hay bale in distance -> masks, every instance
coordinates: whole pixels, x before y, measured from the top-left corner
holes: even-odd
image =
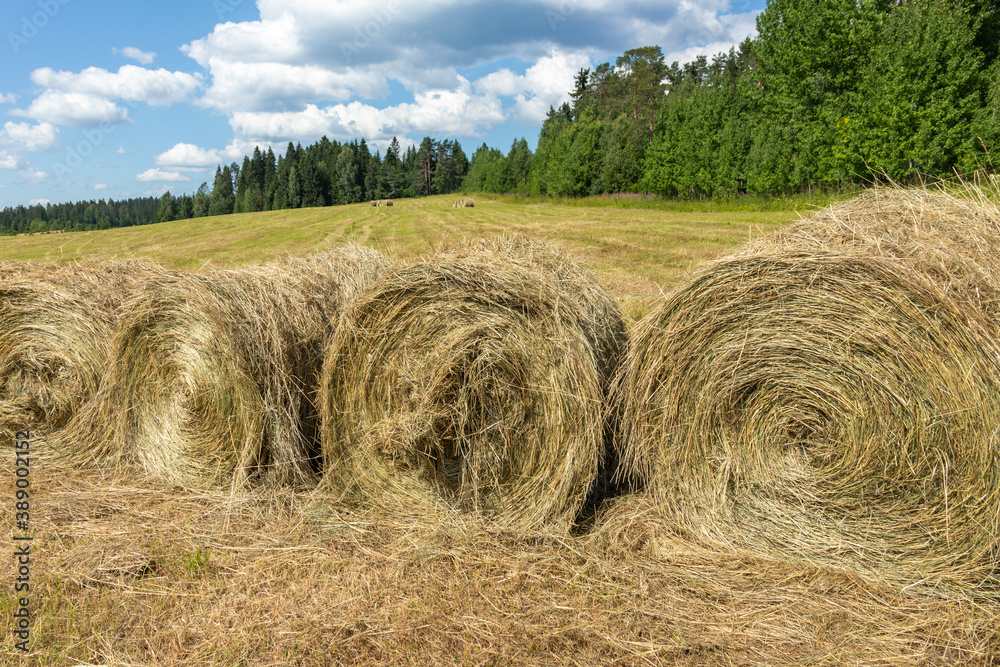
[[[470,208],[474,207],[474,199],[460,199],[462,198],[453,200],[453,208]]]
[[[626,458],[660,506],[687,535],[719,545],[859,566],[900,582],[982,582],[997,566],[1000,522],[1000,334],[983,294],[996,294],[989,261],[966,263],[961,253],[948,254],[950,243],[969,248],[978,234],[990,248],[995,241],[989,216],[965,218],[970,232],[910,234],[872,213],[868,230],[848,236],[832,232],[822,211],[812,229],[805,223],[701,268],[638,325],[613,393],[620,410]],[[891,252],[872,230],[884,228],[884,236],[901,239]],[[912,220],[904,216],[895,225],[912,227]]]
[[[4,263],[0,270],[0,433],[30,427],[50,435],[65,425],[80,406],[94,394],[110,360],[110,344],[120,304],[151,278],[164,276],[167,271],[149,263],[128,260],[62,265]]]
[[[110,461],[135,460],[150,474],[191,487],[241,486],[253,478],[302,485],[315,481],[319,454],[315,393],[325,344],[342,307],[390,262],[379,251],[351,245],[310,258],[284,260],[263,266],[183,276],[151,290],[126,305],[114,343],[116,359],[97,396],[67,429],[66,447],[87,458]]]
[[[374,207],[387,206],[393,206],[393,201],[390,199],[382,199],[378,200],[371,200],[370,206]]]
[[[384,275],[345,312],[325,359],[321,398],[324,486],[346,498],[398,514],[430,517],[447,508],[486,517],[510,528],[532,528],[543,524],[568,525],[579,511],[601,465],[605,434],[602,403],[624,342],[624,325],[613,301],[589,274],[550,247],[517,237],[446,250],[421,263]]]

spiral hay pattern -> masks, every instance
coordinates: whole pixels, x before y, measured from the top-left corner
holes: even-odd
[[[255,478],[300,485],[313,484],[318,472],[316,389],[323,351],[339,312],[349,300],[389,264],[379,252],[359,246],[348,246],[312,258],[288,260],[258,267],[183,276],[150,290],[126,305],[114,342],[115,360],[96,398],[68,429],[64,447],[76,456],[101,460],[135,459],[149,474],[191,487],[240,486]]]
[[[569,524],[580,509],[600,469],[605,453],[604,396],[624,343],[624,327],[615,303],[589,275],[551,247],[515,237],[442,251],[427,261],[383,276],[346,311],[326,357],[322,385],[324,485],[343,497],[398,514],[422,517],[452,510],[482,517],[512,528]]]
[[[621,414],[623,448],[629,468],[647,484],[649,494],[685,537],[734,548],[859,566],[893,580],[926,584],[987,581],[997,564],[1000,517],[1000,333],[996,317],[998,226],[995,207],[938,193],[891,191],[873,193],[837,206],[698,270],[639,324],[613,393]]]
[[[4,432],[31,427],[51,435],[64,426],[72,416],[94,393],[110,361],[110,343],[121,303],[141,288],[146,280],[165,275],[165,271],[151,264],[135,261],[109,261],[101,263],[70,265],[54,265],[6,263],[0,266],[0,421]]]

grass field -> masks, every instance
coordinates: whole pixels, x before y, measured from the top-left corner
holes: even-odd
[[[680,212],[653,209],[537,203],[477,197],[475,208],[452,209],[453,197],[438,197],[396,200],[393,207],[374,207],[364,204],[224,216],[112,230],[18,237],[0,237],[0,255],[3,259],[64,262],[104,258],[151,258],[171,268],[197,270],[203,267],[228,267],[267,260],[284,255],[303,255],[329,248],[350,240],[369,245],[404,260],[414,260],[442,241],[518,232],[537,238],[558,241],[596,272],[606,286],[627,305],[656,297],[662,287],[675,283],[688,269],[742,242],[801,217],[793,210],[758,212]]]
[[[343,512],[321,495],[265,488],[235,495],[185,491],[127,470],[74,469],[52,459],[39,443],[31,462],[33,556],[30,567],[31,655],[21,656],[5,624],[0,663],[34,665],[259,665],[393,664],[530,665],[994,664],[1000,651],[997,609],[987,602],[894,589],[845,570],[698,550],[649,527],[641,498],[621,498],[615,515],[630,528],[612,537],[603,530],[517,536],[461,521],[433,528]],[[321,250],[352,239],[406,260],[418,258],[442,240],[518,232],[558,242],[592,269],[634,319],[693,266],[801,217],[797,212],[685,212],[476,199],[475,209],[451,209],[451,196],[397,201],[391,209],[363,205],[229,216],[111,231],[0,238],[0,259],[64,261],[138,256],[183,269],[230,266]],[[8,539],[0,563],[0,617],[9,625],[17,605],[15,543]],[[5,442],[1,507],[13,534],[14,455]]]

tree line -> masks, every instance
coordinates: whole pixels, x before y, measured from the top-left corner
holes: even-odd
[[[855,187],[882,178],[904,183],[994,168],[991,156],[1000,139],[1000,0],[770,0],[757,19],[758,35],[723,54],[667,65],[659,46],[630,49],[614,61],[579,71],[567,102],[549,110],[533,153],[524,138],[514,141],[506,154],[483,143],[468,159],[458,141],[427,138],[403,151],[395,138],[383,155],[371,152],[364,139],[341,143],[323,138],[308,147],[289,143],[283,156],[258,148],[240,164],[218,165],[213,183],[203,183],[193,195],[165,194],[160,198],[8,208],[0,211],[0,233],[64,229],[92,229],[223,214],[352,203],[372,199],[408,197],[461,191],[566,196],[651,192],[664,197],[706,197],[783,194]]]
[[[239,164],[219,165],[211,185],[204,181],[193,195],[165,193],[160,197],[11,207],[0,210],[0,235],[63,229],[73,231],[120,227],[215,215],[355,203],[371,199],[398,198],[450,193],[460,189],[470,163],[458,140],[424,138],[419,146],[410,145],[405,151],[395,137],[383,156],[377,150],[373,155],[364,139],[341,143],[324,138],[306,147],[289,142],[285,154],[276,156],[270,147],[264,152],[258,147]]]
[[[579,71],[570,101],[548,112],[526,177],[512,166],[524,159],[513,147],[506,157],[484,146],[474,154],[466,184],[476,189],[567,196],[624,192],[649,192],[668,197],[708,197],[746,194],[771,195],[853,187],[883,178],[903,183],[994,168],[990,154],[1000,141],[1000,0],[771,0],[757,19],[758,36],[710,60],[703,55],[688,63],[667,65],[658,46],[627,50],[616,62]]]
[[[193,195],[177,197],[167,192],[161,197],[156,217],[157,222],[205,216],[357,203],[371,199],[398,198],[451,193],[460,187],[470,163],[457,140],[436,140],[426,136],[419,146],[410,146],[403,152],[397,138],[393,138],[383,157],[379,151],[372,154],[365,139],[342,143],[324,138],[306,147],[289,142],[285,154],[276,156],[270,147],[264,152],[258,147],[239,164],[218,165],[211,189],[205,181]]]

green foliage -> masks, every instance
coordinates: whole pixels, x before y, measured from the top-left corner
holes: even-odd
[[[364,139],[343,144],[324,138],[306,148],[289,143],[283,156],[257,148],[239,164],[218,167],[210,189],[204,183],[193,196],[8,208],[0,211],[0,235],[49,228],[85,229],[108,228],[171,219],[359,202],[369,198],[395,198],[449,193],[457,190],[559,196],[649,192],[679,198],[781,197],[793,193],[845,191],[884,176],[903,183],[983,169],[995,171],[992,155],[1000,144],[1000,0],[770,0],[757,20],[758,36],[719,56],[666,65],[659,46],[630,49],[615,60],[578,71],[568,102],[548,111],[533,154],[524,138],[513,142],[507,154],[482,144],[469,160],[457,140],[426,138],[404,150],[394,137],[383,156],[371,154]]]

